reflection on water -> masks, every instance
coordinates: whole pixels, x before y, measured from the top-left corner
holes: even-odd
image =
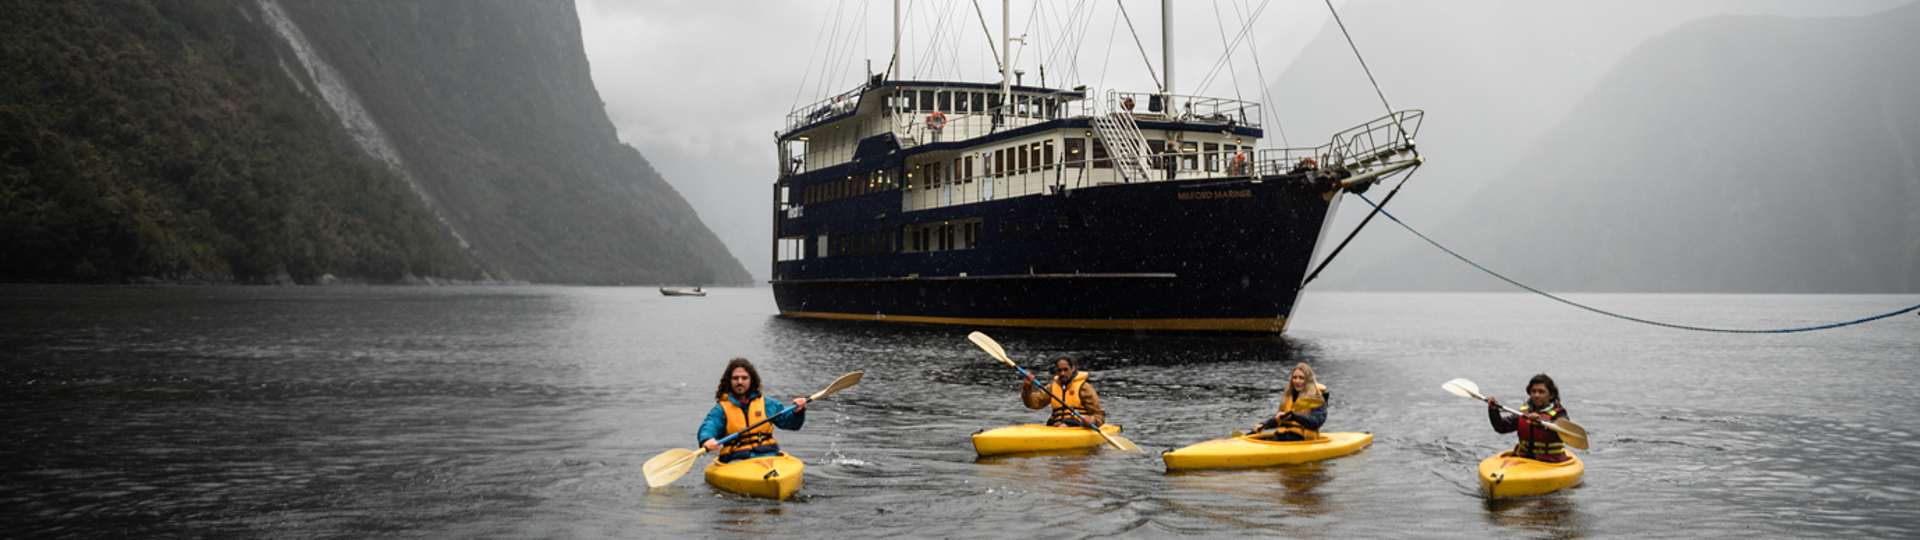
[[[699,299],[665,298],[652,289],[564,287],[463,288],[69,287],[0,286],[0,412],[12,425],[0,453],[0,520],[17,536],[256,537],[612,537],[824,535],[952,537],[1217,536],[1367,537],[1612,536],[1703,536],[1738,530],[1761,536],[1920,536],[1920,466],[1907,458],[1920,444],[1911,322],[1787,336],[1708,336],[1606,323],[1520,295],[1310,294],[1288,338],[1190,338],[987,330],[1030,369],[1061,351],[1081,354],[1112,420],[1144,449],[1172,449],[1223,436],[1272,414],[1293,363],[1309,362],[1332,392],[1327,430],[1374,432],[1374,444],[1357,454],[1307,465],[1168,473],[1157,452],[1122,453],[1094,447],[1063,455],[976,457],[968,436],[979,430],[1046,420],[1020,404],[1018,376],[964,339],[969,329],[791,320],[775,317],[766,290],[715,289]],[[867,370],[863,383],[811,406],[804,430],[777,434],[784,449],[807,463],[806,484],[785,503],[721,494],[694,472],[667,488],[648,490],[640,463],[671,448],[689,448],[727,358],[753,359],[771,396],[784,400],[814,392],[845,372]],[[1467,376],[1498,395],[1517,394],[1528,375],[1552,373],[1575,416],[1595,435],[1583,487],[1531,499],[1486,503],[1473,485],[1477,461],[1514,444],[1488,427],[1483,406],[1440,392],[1439,382]],[[1741,327],[1881,311],[1879,303],[1914,304],[1905,297],[1596,295],[1605,305],[1659,319]],[[1819,381],[1819,392],[1783,392],[1780,381]],[[1835,408],[1834,397],[1873,406]]]
[[[1563,492],[1533,497],[1489,500],[1485,502],[1487,519],[1492,523],[1511,529],[1540,533],[1544,536],[1559,538],[1577,538],[1586,536],[1588,532],[1587,517],[1580,511],[1575,491],[1563,490]]]

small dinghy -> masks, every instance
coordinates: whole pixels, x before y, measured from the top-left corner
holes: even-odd
[[[688,296],[703,297],[707,294],[701,287],[695,287],[690,289],[680,288],[660,287],[658,291],[665,296]]]

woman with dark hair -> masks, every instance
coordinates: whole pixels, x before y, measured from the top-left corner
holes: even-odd
[[[1560,395],[1554,381],[1545,374],[1538,374],[1531,378],[1527,386],[1528,402],[1518,409],[1523,415],[1519,416],[1503,414],[1495,397],[1487,396],[1490,421],[1496,432],[1502,434],[1518,432],[1519,442],[1512,452],[1513,457],[1528,458],[1545,462],[1556,463],[1567,461],[1568,456],[1561,438],[1557,433],[1540,426],[1541,422],[1553,422],[1571,417],[1560,403]]]
[[[1086,382],[1089,374],[1079,369],[1077,356],[1069,355],[1057,356],[1052,365],[1056,376],[1047,385],[1044,391],[1037,387],[1034,378],[1030,375],[1024,379],[1021,394],[1023,404],[1030,409],[1042,409],[1052,404],[1053,410],[1047,424],[1059,427],[1096,427],[1105,424],[1105,415],[1093,386]],[[1076,411],[1095,426],[1086,426],[1074,415]]]
[[[697,441],[709,451],[718,453],[717,459],[723,463],[747,458],[771,456],[779,453],[779,446],[773,435],[773,427],[789,430],[800,430],[804,423],[807,398],[793,399],[793,413],[781,416],[789,410],[783,403],[761,397],[761,379],[751,362],[743,358],[734,358],[727,365],[715,394],[716,404],[707,415],[697,434]],[[722,446],[717,440],[741,431],[771,416],[774,421],[760,425]]]

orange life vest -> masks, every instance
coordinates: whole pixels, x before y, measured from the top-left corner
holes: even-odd
[[[1079,371],[1064,390],[1056,378],[1049,382],[1047,389],[1051,396],[1059,396],[1053,400],[1053,409],[1048,423],[1051,424],[1065,420],[1079,422],[1073,411],[1078,411],[1082,416],[1090,414],[1089,409],[1085,408],[1081,399],[1081,390],[1090,373]]]
[[[1297,433],[1305,440],[1315,440],[1321,437],[1317,431],[1304,428],[1292,420],[1284,421],[1275,431],[1274,434],[1285,433]],[[1283,393],[1284,399],[1278,412],[1285,412],[1292,411],[1295,399],[1293,393],[1290,389]],[[1327,388],[1324,384],[1314,383],[1321,398],[1326,399],[1331,397]]]
[[[747,406],[744,410],[728,396],[718,400],[726,416],[725,436],[737,433],[751,425],[766,419],[765,398],[757,396],[749,399]],[[778,444],[773,436],[774,426],[769,421],[756,427],[750,431],[735,438],[719,450],[722,455],[743,450],[749,450],[758,446]]]

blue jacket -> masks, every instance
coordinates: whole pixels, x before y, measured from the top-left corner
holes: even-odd
[[[784,416],[780,416],[793,407],[781,402],[769,399],[765,403],[765,412],[773,419],[771,423],[777,428],[789,430],[800,430],[805,420],[805,410]],[[722,432],[726,429],[726,414],[721,404],[716,403],[706,416],[697,433],[696,445],[701,444],[710,439],[717,439],[730,434]],[[745,410],[746,405],[730,395],[726,398]],[[749,402],[753,399],[764,399],[757,393],[748,397]]]

